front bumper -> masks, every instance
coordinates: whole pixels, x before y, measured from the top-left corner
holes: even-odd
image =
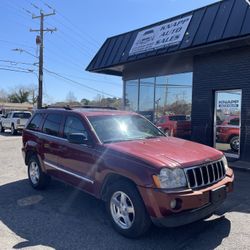
[[[201,208],[195,209],[188,211],[176,214],[174,214],[161,218],[150,217],[152,221],[155,225],[159,226],[170,227],[176,227],[192,223],[199,220],[203,219],[213,214],[216,209],[223,203],[225,199],[223,199],[215,203],[210,203]]]
[[[204,218],[212,214],[224,201],[226,199],[227,193],[233,191],[233,185],[234,177],[232,169],[228,169],[226,177],[217,183],[211,186],[198,190],[186,190],[175,193],[157,189],[147,188],[138,187],[145,205],[150,216],[153,222],[158,225],[170,227],[174,227],[187,224]],[[175,200],[180,204],[174,208],[171,207],[171,201]]]

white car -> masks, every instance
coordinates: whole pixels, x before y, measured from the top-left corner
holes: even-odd
[[[4,132],[6,129],[10,129],[11,130],[11,134],[13,135],[17,134],[18,131],[22,131],[30,117],[31,117],[31,112],[25,111],[14,111],[7,113],[5,116],[1,117],[0,126],[0,132]]]

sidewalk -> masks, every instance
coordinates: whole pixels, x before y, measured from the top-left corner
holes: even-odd
[[[230,161],[228,162],[229,166],[233,168],[234,169],[244,171],[246,171],[250,172],[250,162],[242,161],[238,160],[240,161]]]

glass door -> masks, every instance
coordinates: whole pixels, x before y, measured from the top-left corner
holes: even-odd
[[[226,156],[235,158],[239,158],[240,154],[240,144],[241,112],[241,108],[242,90],[222,90],[215,92],[215,106],[214,129],[214,147],[219,150],[224,152]]]

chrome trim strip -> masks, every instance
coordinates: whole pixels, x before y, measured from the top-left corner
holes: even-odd
[[[27,129],[26,130],[32,133],[36,134],[40,135],[38,134],[52,138],[57,139],[64,141],[69,141],[67,139],[57,136],[50,135],[42,132],[40,131],[38,131]]]
[[[90,183],[93,184],[94,184],[94,181],[87,178],[71,172],[57,166],[46,161],[44,161],[45,164],[57,170],[65,173],[80,179]]]

